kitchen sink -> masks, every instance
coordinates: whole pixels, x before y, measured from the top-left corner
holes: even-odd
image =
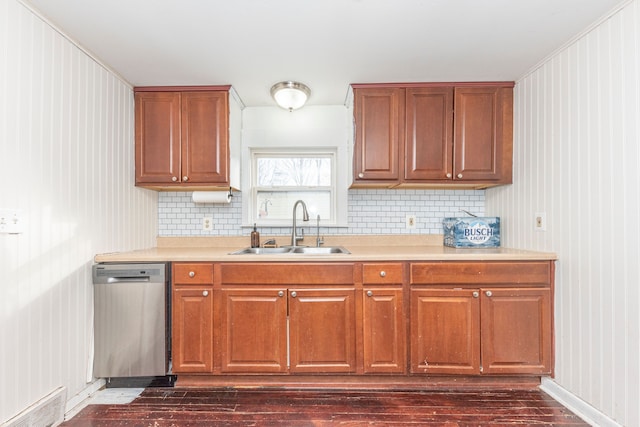
[[[314,247],[298,246],[295,247],[285,246],[284,247],[270,248],[253,248],[247,247],[230,253],[230,255],[243,255],[247,254],[256,255],[266,255],[289,254],[323,255],[336,254],[350,254],[350,251],[341,246]]]

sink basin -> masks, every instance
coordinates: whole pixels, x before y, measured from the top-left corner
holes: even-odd
[[[349,251],[343,247],[339,246],[333,247],[299,247],[293,248],[293,253],[306,254],[314,254],[318,255],[331,254],[350,254],[350,251]]]
[[[230,255],[241,255],[245,254],[260,255],[295,254],[317,255],[340,254],[351,254],[346,248],[340,246],[314,247],[299,246],[295,247],[286,247],[268,248],[253,248],[247,247],[230,253]]]
[[[230,255],[251,254],[257,255],[260,254],[283,254],[291,252],[291,248],[284,247],[268,248],[254,248],[249,247],[230,253]]]

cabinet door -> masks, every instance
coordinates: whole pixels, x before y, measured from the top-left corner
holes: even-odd
[[[405,153],[404,180],[451,180],[453,164],[452,156],[453,148],[452,140],[453,124],[453,87],[426,87],[422,88],[406,88],[406,110]]]
[[[174,373],[209,373],[213,371],[213,359],[212,355],[213,347],[213,291],[212,286],[174,286],[172,297],[172,363]]]
[[[462,289],[411,289],[411,340],[411,373],[450,374],[478,374],[480,370],[480,305],[477,291]]]
[[[359,89],[355,88],[354,93],[354,111],[356,124],[354,154],[354,184],[372,181],[398,181],[400,177],[399,170],[399,159],[403,158],[402,147],[404,125],[404,89],[398,88],[373,88]]]
[[[180,180],[180,171],[181,140],[180,131],[180,92],[141,92],[135,94],[135,138],[136,170],[136,183],[157,183],[170,184]]]
[[[228,164],[229,160],[228,133],[228,93],[221,91],[204,91],[200,92],[182,92],[182,183],[189,183],[224,184],[228,183]]]
[[[503,183],[511,183],[512,141],[512,88],[485,86],[487,87],[460,87],[455,89],[454,172],[453,180],[472,181],[497,181]]]
[[[404,373],[406,369],[406,350],[405,343],[406,339],[405,314],[403,308],[403,293],[402,288],[372,288],[364,290],[363,304],[364,358],[364,373]]]
[[[552,365],[552,327],[551,292],[549,288],[515,289],[481,289],[482,319],[482,356],[483,374],[550,374]]]
[[[221,338],[222,372],[250,373],[263,372],[287,372],[287,304],[286,289],[222,289],[221,294],[222,305],[221,310]]]
[[[355,372],[356,359],[355,354],[355,289],[348,289],[290,290],[289,297],[290,335],[290,372],[295,373],[320,373]]]

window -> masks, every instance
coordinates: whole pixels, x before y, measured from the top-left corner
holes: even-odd
[[[319,215],[324,225],[337,225],[336,190],[336,150],[323,148],[312,150],[259,150],[255,149],[251,151],[251,187],[252,195],[249,222],[267,226],[291,225],[292,209],[296,200],[304,200],[312,220]]]

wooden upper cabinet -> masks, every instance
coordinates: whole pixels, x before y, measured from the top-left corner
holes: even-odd
[[[452,179],[452,154],[453,148],[451,143],[453,127],[453,87],[427,87],[425,88],[407,88],[406,93],[406,132],[404,180],[435,180]]]
[[[180,127],[181,107],[181,95],[177,92],[144,92],[135,94],[135,127],[136,185],[142,185],[148,183],[172,183],[171,178],[180,176],[181,170],[181,132]]]
[[[483,188],[512,182],[512,147],[513,83],[414,83],[410,84],[354,84],[354,105],[355,131],[353,187],[460,187]]]
[[[399,165],[399,160],[402,156],[402,148],[404,113],[404,89],[394,88],[376,88],[372,89],[354,89],[355,119],[354,182],[364,181],[395,182],[400,178]]]
[[[182,96],[182,176],[183,183],[211,184],[209,183],[224,184],[228,183],[228,166],[229,160],[227,132],[228,126],[228,97],[227,92],[184,92]]]
[[[169,90],[148,90],[148,88],[137,88],[135,94],[136,185],[161,190],[205,189],[209,187],[224,187],[229,185],[229,99],[228,90],[195,90],[191,91]]]
[[[475,181],[495,181],[501,183],[512,183],[512,88],[485,86],[487,87],[460,87],[455,89],[455,100],[454,163],[454,180]]]

